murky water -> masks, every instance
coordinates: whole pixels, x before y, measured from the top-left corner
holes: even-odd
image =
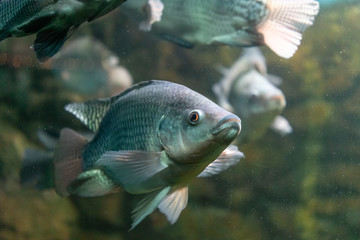
[[[159,211],[152,213],[136,228],[129,232],[132,210],[140,198],[125,192],[94,198],[69,197],[61,199],[52,188],[52,166],[45,163],[37,165],[30,173],[35,173],[39,169],[46,174],[30,177],[22,185],[20,174],[23,159],[30,148],[40,150],[44,160],[53,154],[60,128],[69,127],[83,133],[88,131],[77,119],[63,109],[66,104],[111,95],[124,89],[133,83],[153,79],[161,79],[183,84],[217,102],[211,87],[223,77],[218,67],[230,67],[241,54],[242,49],[223,46],[197,46],[193,49],[185,49],[145,32],[138,31],[138,26],[117,10],[90,24],[84,24],[65,45],[58,55],[40,65],[30,47],[35,36],[5,39],[0,45],[0,239],[105,239],[269,239],[360,239],[360,131],[360,51],[358,43],[360,39],[360,5],[356,3],[339,3],[321,8],[313,26],[305,31],[301,45],[293,57],[289,59],[280,58],[265,46],[260,48],[266,59],[267,72],[282,78],[282,83],[278,86],[284,93],[287,104],[282,114],[291,124],[293,132],[283,137],[269,129],[257,140],[239,142],[238,147],[247,156],[236,165],[213,177],[196,179],[189,184],[189,202],[176,223],[171,225]],[[90,36],[104,46],[98,48],[90,47],[95,52],[93,56],[88,49],[73,56],[74,48],[67,56],[65,49],[77,39]],[[119,79],[111,78],[111,72],[120,70],[123,77]],[[44,140],[42,133],[47,133]]]

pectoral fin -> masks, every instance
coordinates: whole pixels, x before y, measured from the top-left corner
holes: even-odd
[[[95,166],[102,168],[114,181],[122,186],[127,190],[131,186],[136,186],[140,183],[145,181],[154,175],[162,170],[168,166],[161,162],[161,152],[140,151],[134,150],[136,151],[109,151],[102,155],[99,160],[95,162]]]
[[[224,150],[217,159],[208,165],[203,172],[198,175],[198,177],[207,177],[218,174],[219,173],[225,170],[239,162],[241,158],[244,158],[244,154],[238,150],[238,147],[234,145],[229,145],[229,147]]]
[[[158,207],[161,212],[166,215],[167,218],[170,223],[173,224],[176,222],[182,210],[186,207],[188,200],[188,187],[186,186],[184,187],[175,189],[175,190],[165,196],[161,202]]]
[[[161,190],[155,191],[147,195],[144,199],[140,201],[132,212],[132,216],[133,222],[130,230],[134,229],[146,216],[152,213],[163,199],[168,193],[170,191],[171,187],[166,187]]]
[[[40,31],[37,35],[34,43],[33,48],[35,51],[38,59],[42,62],[44,62],[57,53],[63,45],[67,37],[69,29],[58,29],[52,28],[54,29],[47,29]]]

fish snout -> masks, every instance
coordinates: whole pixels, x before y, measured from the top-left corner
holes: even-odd
[[[279,94],[274,96],[270,99],[274,101],[279,108],[280,109],[284,109],[286,105],[286,102],[285,97],[283,94]]]
[[[232,130],[234,130],[237,134],[235,135],[238,135],[240,133],[241,129],[241,121],[239,117],[233,114],[229,114],[220,120],[217,124],[212,130],[211,132],[213,135],[217,135],[225,130],[228,130],[229,132]]]

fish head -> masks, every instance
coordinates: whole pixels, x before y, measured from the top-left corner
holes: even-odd
[[[237,136],[240,132],[241,128],[241,121],[239,117],[225,110],[201,95],[199,102],[196,97],[190,105],[187,101],[186,107],[171,110],[168,115],[163,117],[158,130],[159,136],[164,149],[169,157],[175,162],[182,164],[206,162],[215,160],[218,156]]]
[[[253,115],[272,114],[275,116],[282,112],[282,111],[286,105],[286,101],[283,92],[274,85],[267,80],[266,77],[255,70],[251,70],[240,76],[234,84],[229,96],[229,100],[235,110],[236,114],[243,118],[248,118]]]

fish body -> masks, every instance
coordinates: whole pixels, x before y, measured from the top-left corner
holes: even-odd
[[[111,11],[125,1],[123,0],[92,0],[88,1],[78,0],[24,0],[20,1],[14,0],[0,0],[0,41],[9,37],[20,37],[33,34],[37,34],[33,47],[39,60],[44,61],[58,52],[66,40],[80,25],[86,21],[91,21],[100,17]]]
[[[261,137],[272,124],[274,120],[283,110],[286,105],[286,101],[283,92],[268,80],[268,75],[266,69],[266,63],[264,57],[258,48],[247,48],[240,58],[236,61],[230,69],[222,70],[224,75],[222,79],[212,87],[218,99],[219,105],[236,114],[241,117],[243,129],[241,136],[238,137],[238,140],[244,140],[253,141]]]
[[[186,47],[192,47],[197,44],[208,44],[219,43],[232,46],[245,47],[261,45],[265,44],[281,57],[288,58],[294,54],[302,38],[302,34],[306,28],[312,25],[315,17],[318,13],[319,9],[318,1],[312,0],[205,0],[162,0],[164,7],[160,22],[155,22],[152,26],[152,31],[166,39]],[[128,1],[121,8],[125,13],[138,20],[143,19],[141,7],[146,0],[140,0],[136,1]]]
[[[219,172],[238,162],[243,155],[235,146],[229,146],[239,133],[241,128],[240,119],[235,115],[223,109],[205,97],[182,85],[163,81],[147,81],[136,85],[117,96],[107,99],[95,100],[83,103],[75,103],[67,105],[66,109],[77,117],[92,130],[96,132],[94,138],[89,142],[75,134],[72,130],[66,129],[61,132],[59,147],[54,160],[55,166],[55,181],[57,190],[60,195],[76,194],[82,196],[97,196],[113,192],[121,187],[130,193],[147,195],[134,210],[132,228],[136,226],[142,219],[158,207],[167,217],[171,223],[175,222],[187,202],[187,183],[193,178],[199,176],[208,176]]]

